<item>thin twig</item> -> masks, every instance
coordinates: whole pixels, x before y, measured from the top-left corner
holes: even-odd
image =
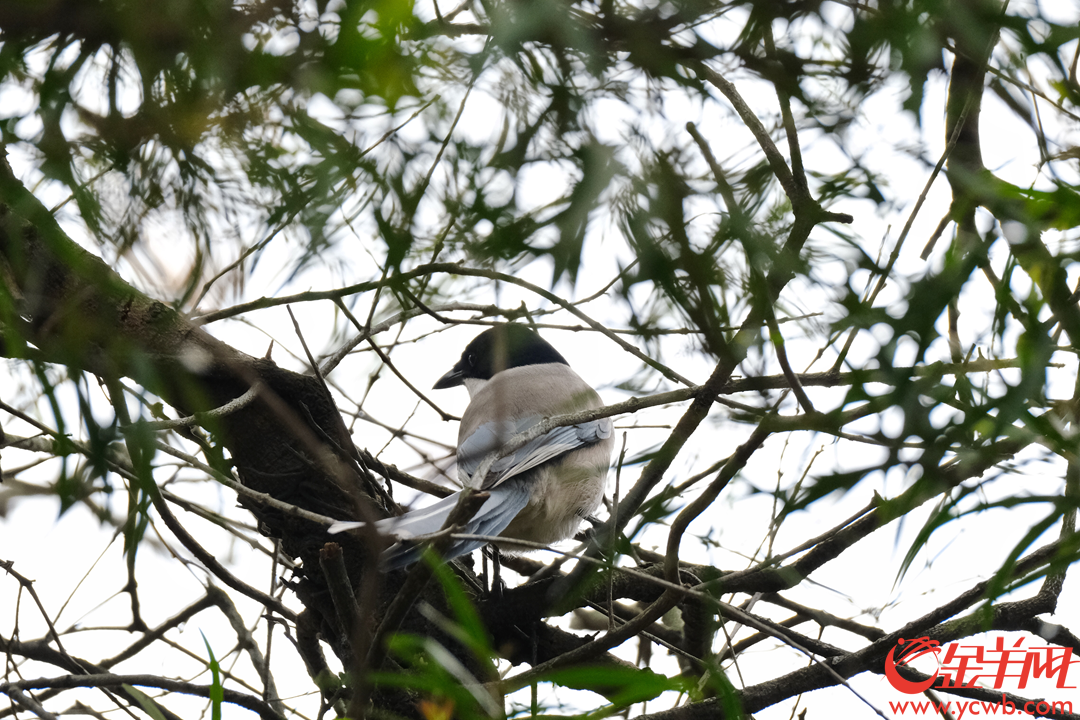
[[[106,674],[69,675],[54,677],[49,677],[0,683],[0,693],[8,694],[9,689],[21,690],[49,688],[67,689],[81,687],[118,688],[127,685],[159,688],[164,690],[207,698],[212,698],[216,688],[212,686],[195,684],[148,674],[120,675]],[[223,700],[228,703],[238,705],[258,714],[264,720],[286,720],[271,707],[260,699],[228,688],[220,689],[224,695]]]

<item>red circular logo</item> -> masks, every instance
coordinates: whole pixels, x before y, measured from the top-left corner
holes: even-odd
[[[907,694],[919,694],[930,688],[936,679],[939,671],[935,669],[933,676],[918,682],[908,680],[901,676],[897,670],[897,666],[907,666],[917,658],[928,653],[938,653],[940,649],[940,641],[931,641],[927,635],[921,638],[905,641],[902,637],[898,640],[897,645],[890,650],[885,660],[884,667],[885,674],[892,686],[896,689]],[[899,660],[896,657],[896,650],[907,643],[907,647],[901,651]]]

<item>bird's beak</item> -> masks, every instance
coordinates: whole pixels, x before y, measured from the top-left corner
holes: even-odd
[[[444,375],[434,384],[433,389],[444,389],[463,385],[464,375],[459,363]]]

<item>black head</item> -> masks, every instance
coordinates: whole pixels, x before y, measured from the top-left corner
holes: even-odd
[[[498,372],[505,369],[538,364],[557,363],[568,365],[567,361],[548,343],[537,334],[523,325],[510,323],[492,327],[479,335],[470,342],[453,368],[437,381],[433,388],[440,389],[462,385],[464,380],[470,378],[489,380]]]

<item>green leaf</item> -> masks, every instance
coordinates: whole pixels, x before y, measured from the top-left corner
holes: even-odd
[[[688,692],[693,688],[693,682],[685,678],[679,677],[670,678],[646,668],[635,668],[624,666],[593,666],[591,667],[575,667],[556,670],[546,675],[544,679],[568,688],[591,691],[602,695],[615,706],[624,707],[653,699],[667,691]]]
[[[398,633],[387,639],[388,648],[407,670],[396,672],[372,672],[369,679],[377,686],[384,686],[408,688],[436,698],[452,700],[455,706],[455,714],[462,718],[488,718],[501,715],[502,709],[486,688],[458,658],[436,639],[407,633]]]
[[[141,691],[130,685],[122,683],[121,687],[125,689],[135,700],[146,713],[154,720],[166,720],[164,715],[153,699]]]
[[[465,592],[460,580],[447,563],[428,556],[425,561],[433,563],[433,575],[441,584],[450,609],[454,612],[456,623],[445,625],[442,629],[464,645],[473,653],[477,660],[487,664],[493,674],[495,669],[492,659],[496,655],[490,645],[487,631],[483,622],[473,603]]]
[[[220,668],[219,664],[205,635],[200,631],[210,659],[208,665],[212,675],[212,681],[209,692],[211,703],[212,720],[221,720],[221,708],[224,698],[224,689],[221,681]]]

